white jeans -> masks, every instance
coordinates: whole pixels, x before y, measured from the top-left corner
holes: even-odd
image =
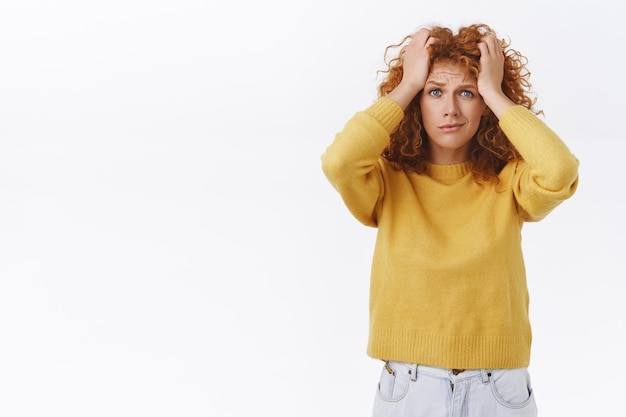
[[[374,405],[373,417],[537,417],[537,409],[527,368],[461,371],[389,361],[383,367]]]

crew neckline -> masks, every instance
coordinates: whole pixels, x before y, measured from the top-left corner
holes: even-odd
[[[459,179],[471,173],[471,165],[470,161],[460,163],[456,164],[444,165],[435,164],[427,162],[426,165],[426,173],[433,178],[440,179]]]

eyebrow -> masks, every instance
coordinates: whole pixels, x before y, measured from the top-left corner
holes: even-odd
[[[473,84],[467,83],[465,83],[458,86],[457,85],[457,89],[467,89],[469,88],[474,89],[478,88]],[[446,83],[442,82],[438,82],[433,80],[428,80],[430,81],[427,81],[426,85],[432,84],[436,86],[441,87],[446,86]]]

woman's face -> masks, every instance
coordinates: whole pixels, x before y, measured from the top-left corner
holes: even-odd
[[[461,65],[448,61],[433,63],[422,94],[420,98],[420,103],[424,128],[427,134],[431,152],[430,157],[431,162],[437,164],[454,164],[463,162],[469,159],[470,141],[477,131],[482,116],[485,112],[486,106],[478,92],[476,78]]]

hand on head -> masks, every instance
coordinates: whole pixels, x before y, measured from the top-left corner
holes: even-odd
[[[401,83],[409,85],[416,89],[416,93],[422,90],[425,84],[429,74],[429,69],[430,57],[429,46],[437,41],[437,38],[432,37],[429,29],[422,28],[412,36],[410,42],[404,49],[403,76]]]
[[[413,35],[409,43],[404,49],[403,69],[402,80],[387,96],[392,99],[405,110],[416,96],[424,87],[429,74],[430,58],[429,46],[438,40],[430,35],[430,30],[422,28]]]
[[[403,68],[402,79],[395,89],[386,95],[398,103],[405,110],[415,96],[424,88],[430,72],[430,46],[439,40],[431,35],[431,31],[423,27],[412,36],[410,42],[404,47]],[[509,107],[514,104],[505,95],[502,90],[502,83],[504,75],[504,67],[505,57],[500,40],[492,34],[484,35],[478,46],[481,55],[480,60],[480,70],[477,81],[478,92],[492,111],[498,118]]]
[[[505,59],[500,40],[495,36],[490,34],[483,37],[481,42],[478,45],[481,55],[480,60],[480,70],[477,81],[477,87],[481,96],[485,97],[490,95],[503,93],[501,87],[504,75],[504,63]]]
[[[478,45],[481,54],[480,61],[480,70],[477,81],[477,88],[484,101],[498,118],[502,115],[507,108],[514,104],[504,93],[502,89],[502,84],[504,76],[504,69],[505,57],[501,42],[495,35],[489,34],[482,38]]]

